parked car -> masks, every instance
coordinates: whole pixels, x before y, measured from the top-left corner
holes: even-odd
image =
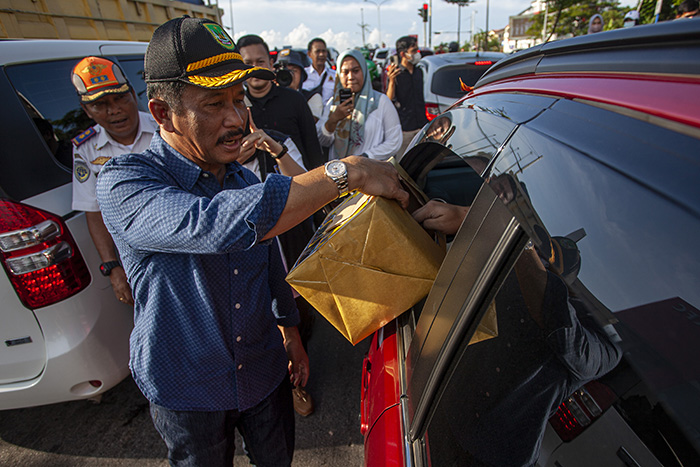
[[[700,465],[700,364],[700,250],[696,247],[700,226],[700,33],[699,21],[678,21],[612,31],[544,44],[504,59],[489,69],[468,95],[427,125],[399,163],[429,197],[469,208],[461,228],[447,239],[449,248],[428,297],[374,334],[364,363],[361,386],[361,422],[367,466],[539,465],[546,466],[677,466]]]
[[[117,301],[108,278],[99,273],[100,259],[89,234],[83,213],[71,210],[72,154],[71,139],[92,124],[83,112],[70,78],[72,67],[87,55],[105,56],[119,63],[135,89],[141,110],[148,111],[142,64],[147,43],[103,41],[3,40],[0,44],[0,97],[3,104],[0,113],[0,154],[3,168],[0,172],[0,255],[4,272],[0,274],[0,374],[0,409],[33,406],[96,396],[114,386],[128,375],[129,337],[133,321],[133,309]]]
[[[505,54],[494,52],[455,52],[429,56],[422,59],[418,65],[424,72],[424,96],[426,117],[431,120],[444,111],[458,99],[465,96],[467,92],[461,86],[461,82],[467,86],[472,87],[490,66],[507,56]]]

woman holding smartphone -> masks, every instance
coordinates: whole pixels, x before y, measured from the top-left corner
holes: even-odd
[[[396,154],[402,143],[402,131],[397,111],[387,96],[373,89],[364,56],[357,50],[348,50],[341,54],[337,61],[340,65],[337,73],[333,98],[326,103],[323,113],[317,124],[317,135],[322,146],[330,147],[329,159],[337,159],[352,155],[360,155],[379,160],[385,160]]]

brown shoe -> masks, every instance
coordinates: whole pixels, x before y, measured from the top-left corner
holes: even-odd
[[[293,405],[296,412],[300,415],[305,417],[311,415],[314,411],[314,405],[313,400],[310,395],[301,387],[296,387],[292,389],[293,399]]]

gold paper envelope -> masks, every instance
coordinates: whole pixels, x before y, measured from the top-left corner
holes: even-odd
[[[287,281],[317,310],[354,345],[390,321],[422,299],[429,292],[444,256],[444,251],[409,214],[394,201],[357,193],[352,194],[327,216],[287,277]]]

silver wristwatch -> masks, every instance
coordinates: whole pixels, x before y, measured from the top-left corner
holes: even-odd
[[[344,162],[337,160],[333,160],[325,163],[325,174],[335,182],[339,192],[339,196],[342,197],[348,193],[348,179],[347,168]]]

